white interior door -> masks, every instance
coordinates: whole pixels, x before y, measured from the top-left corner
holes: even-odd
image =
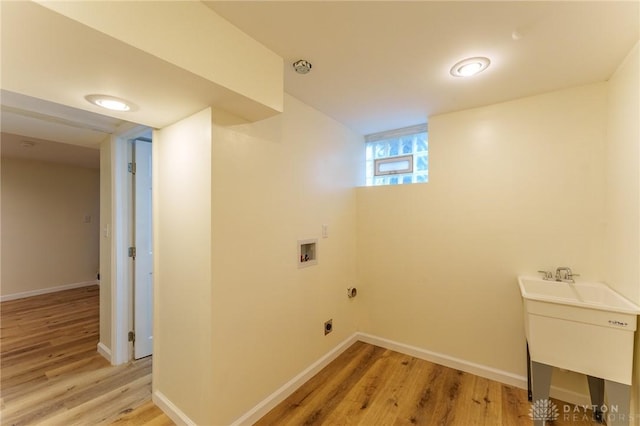
[[[135,220],[135,244],[136,252],[134,264],[134,330],[135,334],[134,351],[135,360],[151,355],[153,347],[153,272],[152,209],[152,149],[151,142],[136,140],[133,145],[135,168],[134,180],[135,202],[135,208],[134,212]]]

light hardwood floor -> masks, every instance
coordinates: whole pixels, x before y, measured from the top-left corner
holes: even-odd
[[[356,342],[334,361],[256,423],[257,426],[276,425],[405,425],[508,426],[529,426],[533,424],[529,416],[530,405],[527,400],[526,391],[483,378],[361,342]],[[547,425],[560,426],[573,426],[597,424],[591,421],[591,412],[573,412],[572,405],[570,417],[564,416],[564,402],[554,400],[559,412],[559,418]]]
[[[2,425],[21,425],[34,424],[57,425],[93,425],[116,424],[139,425],[173,425],[174,423],[151,402],[151,357],[117,367],[112,366],[96,351],[99,335],[99,286],[92,286],[0,303],[0,421]]]
[[[0,303],[0,424],[5,425],[43,424],[48,425],[173,425],[172,421],[150,401],[151,357],[114,368],[96,352],[98,337],[98,286],[73,290]],[[509,426],[532,425],[525,391],[358,341],[259,421],[256,425],[404,425]],[[564,418],[563,402],[555,401],[561,416],[551,426],[573,426],[595,424],[589,420],[591,413],[573,413],[570,419]]]

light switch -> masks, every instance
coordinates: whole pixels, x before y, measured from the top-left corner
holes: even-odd
[[[327,224],[323,224],[322,227],[322,237],[324,238],[328,238],[328,226]]]

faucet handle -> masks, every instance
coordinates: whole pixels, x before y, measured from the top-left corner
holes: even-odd
[[[553,275],[551,271],[540,270],[537,272],[543,274],[543,279],[547,280],[551,280],[553,279]]]

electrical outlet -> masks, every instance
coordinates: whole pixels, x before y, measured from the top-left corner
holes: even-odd
[[[326,335],[332,332],[333,328],[332,321],[332,319],[330,319],[324,323],[324,334]]]

